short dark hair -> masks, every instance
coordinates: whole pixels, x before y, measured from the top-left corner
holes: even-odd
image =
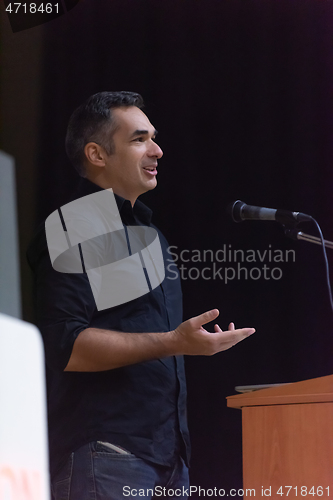
[[[140,94],[126,91],[110,92],[105,91],[94,94],[90,97],[74,111],[70,118],[67,130],[65,145],[67,154],[72,163],[80,175],[84,177],[86,175],[84,163],[84,148],[87,143],[94,142],[102,146],[108,155],[113,153],[114,147],[112,136],[116,129],[116,124],[111,109],[122,107],[126,107],[135,106],[141,109],[144,105],[143,100]]]

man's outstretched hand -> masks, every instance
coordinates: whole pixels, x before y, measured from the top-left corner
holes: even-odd
[[[187,355],[212,355],[228,349],[255,332],[255,328],[244,328],[236,330],[234,324],[230,323],[227,331],[222,331],[220,327],[216,324],[214,326],[214,332],[209,332],[204,329],[203,325],[217,318],[219,314],[218,309],[213,309],[190,319],[182,323],[172,332],[174,336],[174,341],[178,347],[176,352]]]
[[[223,332],[217,324],[214,327],[214,332],[210,333],[204,329],[203,325],[217,318],[219,311],[214,309],[184,322],[174,330],[166,332],[148,333],[130,333],[90,328],[83,330],[78,336],[74,344],[71,356],[65,371],[101,371],[108,370],[145,361],[176,355],[211,355],[229,348],[255,332],[254,328],[247,328],[235,330],[234,324],[230,323],[228,331]]]

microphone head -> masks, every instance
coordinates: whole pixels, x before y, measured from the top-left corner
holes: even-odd
[[[227,209],[227,213],[231,216],[234,222],[238,223],[243,221],[243,217],[242,219],[241,214],[242,209],[246,204],[240,200],[236,200],[228,205]]]

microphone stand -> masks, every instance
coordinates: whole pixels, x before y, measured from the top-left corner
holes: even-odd
[[[285,230],[285,235],[290,238],[296,240],[303,240],[312,243],[317,244],[322,246],[322,242],[320,238],[313,236],[303,232],[299,231],[296,229],[289,229],[285,227],[284,232]],[[333,242],[332,242],[328,240],[324,240],[325,247],[328,248],[333,249]]]
[[[286,236],[291,238],[295,240],[302,240],[317,244],[321,246],[323,251],[325,263],[326,271],[326,277],[329,295],[330,303],[333,312],[333,300],[330,282],[328,261],[326,253],[326,247],[333,249],[333,242],[324,239],[319,225],[315,219],[312,219],[316,225],[320,234],[321,238],[315,237],[306,233],[299,231],[294,227],[292,229],[284,225],[284,231]]]

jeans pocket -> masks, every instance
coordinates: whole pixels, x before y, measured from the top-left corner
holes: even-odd
[[[112,443],[101,441],[96,441],[95,446],[95,451],[98,452],[105,452],[113,454],[126,455],[133,455],[132,453],[125,449],[117,445],[112,444]]]
[[[69,500],[71,479],[72,477],[73,463],[74,453],[71,453],[66,463],[62,468],[55,476],[52,482],[51,487],[52,493],[54,500]]]

